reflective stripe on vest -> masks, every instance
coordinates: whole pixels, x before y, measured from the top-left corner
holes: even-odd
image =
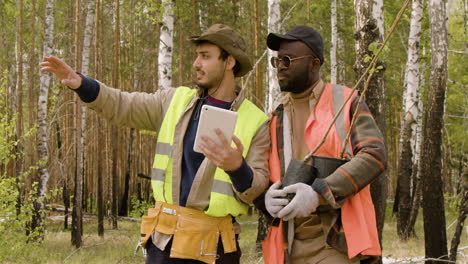
[[[155,153],[152,172],[151,173],[153,192],[155,200],[172,204],[172,157],[173,143],[175,128],[182,114],[196,93],[196,89],[192,89],[182,86],[177,88],[170,103],[159,131]]]
[[[348,258],[353,258],[359,254],[364,255],[381,255],[381,250],[376,227],[375,212],[370,192],[370,186],[368,185],[360,191],[345,201],[344,205],[341,208],[341,220],[346,239]],[[352,92],[351,88],[335,85],[327,84],[315,109],[315,114],[321,116],[318,120],[311,122],[306,128],[306,143],[310,150],[318,145],[325,133],[324,126],[328,127],[329,123],[333,120],[334,115]],[[327,136],[327,140],[317,151],[314,155],[339,158],[350,127],[351,110],[352,100],[348,100],[341,114],[337,119],[333,128]],[[352,158],[351,146],[351,142],[348,137],[346,151],[348,158]]]
[[[238,200],[237,199],[234,194],[232,183],[229,176],[222,169],[218,168],[216,170],[210,198],[209,206],[205,213],[212,216],[225,216],[229,214],[234,215],[232,216],[245,215],[248,211],[248,205]],[[247,156],[252,140],[260,127],[262,125],[268,120],[268,116],[264,113],[250,101],[245,98],[238,110],[238,118],[234,133],[241,141],[244,148],[243,153],[243,157]],[[235,142],[232,142],[231,146],[235,146]]]
[[[152,173],[152,183],[155,200],[172,204],[172,160],[173,141],[176,126],[181,116],[188,105],[196,94],[196,90],[185,87],[178,87],[172,99],[160,129],[158,139]],[[208,209],[204,212],[211,216],[222,216],[231,215],[236,216],[246,214],[248,210],[248,205],[238,200],[235,195],[231,180],[227,174],[221,169],[217,168],[215,172]],[[244,147],[243,157],[246,157],[252,140],[260,126],[266,122],[268,118],[264,113],[248,100],[244,99],[238,110],[238,117],[234,133],[241,141]],[[232,143],[233,147],[236,144]]]

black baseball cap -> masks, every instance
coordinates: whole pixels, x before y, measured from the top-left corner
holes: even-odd
[[[323,41],[321,36],[319,32],[312,28],[307,26],[296,26],[289,31],[284,35],[276,33],[270,33],[267,37],[267,46],[272,50],[278,51],[281,41],[289,41],[298,40],[304,43],[310,48],[320,61],[321,65],[324,63],[323,50]]]

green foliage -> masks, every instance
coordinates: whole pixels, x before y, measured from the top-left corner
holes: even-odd
[[[0,241],[4,244],[0,248],[0,262],[2,263],[11,261],[13,256],[20,254],[24,249],[25,241],[36,241],[40,235],[39,230],[34,230],[28,229],[34,210],[34,203],[33,197],[35,197],[36,183],[32,185],[32,190],[27,196],[23,194],[24,186],[24,182],[38,166],[34,165],[23,169],[17,179],[8,174],[8,170],[1,171],[0,178]],[[35,135],[36,129],[26,130],[22,138],[16,139],[15,129],[16,123],[16,115],[9,115],[8,107],[6,97],[7,93],[6,89],[8,72],[4,72],[0,77],[0,108],[5,114],[0,116],[0,164],[10,164],[25,154],[16,151],[16,147],[20,141],[25,141],[29,137]],[[57,192],[52,191],[46,195],[49,197]]]
[[[131,207],[130,205],[131,211],[130,209],[129,215],[130,217],[139,218],[147,214],[148,207],[149,208],[153,207],[153,204],[147,201],[142,201],[138,200],[137,196],[135,195],[134,194],[131,198]]]
[[[446,134],[451,144],[452,154],[455,158],[452,162],[458,163],[463,153],[468,153],[467,130],[468,122],[467,118],[468,92],[468,76],[467,72],[468,66],[468,54],[452,52],[451,51],[466,51],[467,36],[464,30],[466,30],[464,24],[466,19],[463,8],[457,8],[464,4],[457,0],[453,5],[451,15],[449,21],[449,35],[448,74],[446,105],[445,122]]]

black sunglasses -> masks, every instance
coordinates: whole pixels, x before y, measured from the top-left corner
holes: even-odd
[[[315,56],[309,55],[305,55],[307,56],[303,56],[292,58],[288,56],[284,56],[280,58],[278,57],[272,57],[270,61],[272,66],[275,68],[278,68],[281,62],[282,62],[285,67],[288,68],[290,65],[292,61],[300,59],[310,57],[314,57],[315,59]]]

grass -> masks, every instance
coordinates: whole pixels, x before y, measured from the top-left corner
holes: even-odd
[[[140,250],[137,255],[133,255],[138,238],[139,230],[139,223],[133,222],[119,222],[119,230],[112,230],[109,221],[105,222],[105,237],[101,238],[97,236],[97,223],[95,219],[84,219],[83,247],[78,250],[72,245],[70,231],[63,231],[63,222],[57,222],[47,221],[47,231],[44,242],[40,244],[28,244],[17,241],[18,247],[12,247],[4,243],[0,243],[0,263],[6,263],[135,263],[145,263]],[[383,256],[389,258],[397,258],[420,257],[424,256],[424,242],[422,222],[419,217],[416,226],[417,237],[404,242],[399,240],[396,231],[396,219],[387,211],[383,237]],[[241,223],[242,232],[240,236],[240,243],[243,253],[241,263],[253,264],[262,263],[261,253],[256,251],[256,234],[257,230],[256,215],[239,217],[237,222]],[[457,217],[455,211],[447,207],[447,225],[451,224]],[[468,245],[468,236],[466,226],[460,244],[460,248]],[[13,231],[10,236],[11,240],[24,237],[20,231]],[[447,232],[449,247],[454,230],[454,224]],[[459,254],[458,263],[468,263],[468,258]]]

